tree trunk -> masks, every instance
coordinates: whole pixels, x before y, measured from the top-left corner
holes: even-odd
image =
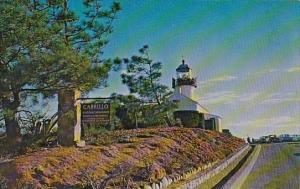
[[[135,117],[135,128],[138,129],[138,121],[137,112],[134,113]]]
[[[9,99],[2,99],[2,103],[3,113],[5,123],[7,138],[8,143],[13,144],[17,144],[15,143],[21,142],[21,134],[19,125],[17,120],[16,113],[17,115],[17,110],[20,104],[19,99],[20,98],[15,98],[14,101],[10,102],[12,101]]]
[[[75,140],[78,136],[77,131],[75,131],[78,125],[79,123],[79,128],[80,127],[80,123],[79,122],[77,125],[77,113],[75,105],[76,97],[76,91],[74,90],[60,90],[58,93],[58,143],[61,145],[65,146],[69,146],[74,145],[75,141]],[[79,133],[79,139],[80,137],[80,131]]]

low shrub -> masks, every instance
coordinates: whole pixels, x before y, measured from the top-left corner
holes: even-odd
[[[2,178],[0,174],[0,189],[8,189],[7,181],[3,176]]]
[[[176,111],[175,110],[174,115],[175,120],[180,119],[181,123],[184,127],[199,127],[203,121],[204,119],[202,115],[199,112],[195,111]]]

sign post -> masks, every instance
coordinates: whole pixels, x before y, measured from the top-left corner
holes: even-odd
[[[76,110],[76,124],[74,130],[74,140],[77,144],[78,143],[81,141],[81,100],[77,100],[79,98],[80,98],[81,93],[78,90],[75,94],[75,99],[76,99],[74,106],[75,104]]]

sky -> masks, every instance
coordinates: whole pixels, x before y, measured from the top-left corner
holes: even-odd
[[[171,87],[171,79],[175,74],[175,69],[181,62],[182,56],[193,71],[193,75],[197,78],[198,86],[195,92],[196,99],[212,113],[221,116],[223,127],[230,129],[233,134],[242,137],[256,137],[269,134],[300,133],[300,0],[268,0],[263,1],[249,0],[232,1],[226,0],[205,1],[195,0],[120,0],[122,9],[114,23],[114,31],[109,37],[109,43],[104,49],[104,56],[113,58],[117,56],[123,58],[130,57],[138,53],[138,49],[147,44],[150,48],[152,59],[163,62],[163,70],[162,83]],[[89,95],[91,97],[108,96],[113,92],[127,94],[129,89],[120,82],[120,73],[110,73],[109,87],[92,91]],[[80,14],[83,8],[79,1],[72,0],[71,8]]]

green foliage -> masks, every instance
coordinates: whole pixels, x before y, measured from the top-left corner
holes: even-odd
[[[39,66],[35,63],[41,61],[42,56],[36,56],[47,49],[50,41],[54,38],[54,31],[51,24],[48,23],[49,17],[48,10],[46,3],[34,3],[35,1],[25,1],[18,0],[14,1],[1,1],[0,6],[0,12],[1,16],[0,23],[0,33],[1,37],[0,44],[0,103],[5,120],[11,120],[6,123],[6,131],[8,135],[8,139],[14,140],[14,138],[20,134],[19,131],[16,114],[21,101],[25,99],[27,95],[24,95],[26,88],[33,89],[31,86],[38,76]],[[22,93],[24,98],[20,98]]]
[[[14,1],[0,1],[0,12],[1,16],[0,23],[0,104],[3,110],[4,116],[10,120],[10,123],[6,123],[6,129],[10,138],[17,136],[20,129],[17,120],[17,110],[21,102],[25,100],[29,93],[42,93],[47,96],[56,94],[58,90],[67,89],[79,89],[83,91],[87,91],[95,87],[106,84],[106,80],[108,76],[108,72],[116,65],[115,70],[119,66],[121,61],[117,58],[114,60],[102,58],[102,49],[109,42],[107,37],[112,31],[112,24],[118,11],[121,9],[119,3],[112,3],[111,7],[106,10],[104,10],[100,0],[84,0],[84,16],[80,17],[73,11],[69,7],[69,1],[65,0],[43,1],[44,0],[27,1],[18,0]],[[25,98],[20,98],[21,94]]]
[[[124,61],[127,67],[126,72],[121,75],[124,84],[128,85],[129,89],[131,93],[136,93],[142,97],[143,99],[151,101],[152,100],[159,101],[163,96],[161,95],[167,95],[169,91],[167,87],[159,83],[161,75],[161,68],[162,66],[160,62],[154,62],[150,59],[149,55],[148,46],[146,45],[139,50],[140,54],[139,56],[137,55],[132,56],[131,59],[125,59]]]
[[[47,117],[46,115],[38,111],[39,112],[31,112],[27,111],[26,113],[21,116],[20,117],[20,124],[22,131],[23,135],[23,146],[28,147],[34,148],[42,146],[47,145],[52,142],[57,140],[57,113],[53,114],[51,117]]]
[[[121,124],[115,129],[131,129],[151,127],[155,127],[164,125],[165,123],[164,117],[167,113],[162,109],[166,107],[159,106],[153,103],[146,103],[141,100],[133,95],[123,95],[111,94],[114,100],[113,104],[116,104],[112,108],[113,116],[118,118]]]
[[[90,125],[92,126],[85,126],[82,130],[84,133],[84,137],[85,141],[91,144],[96,145],[97,143],[95,139],[96,137],[97,139],[97,136],[107,133],[109,131],[108,129],[104,127],[100,127],[95,125]]]
[[[175,104],[169,100],[172,92],[167,86],[160,83],[160,79],[162,74],[162,63],[151,60],[149,56],[149,49],[147,45],[139,50],[140,55],[135,55],[128,59],[124,59],[124,63],[126,64],[126,71],[121,76],[123,83],[127,85],[129,89],[132,94],[137,94],[143,103],[144,111],[145,123],[154,123],[158,124],[165,120],[169,126],[171,123],[168,113],[175,108]]]
[[[140,124],[140,123],[143,119],[142,113],[143,109],[142,102],[141,100],[132,95],[122,95],[112,94],[114,101],[115,107],[114,105],[115,112],[115,116],[119,118],[121,124],[120,128],[131,129],[138,128]]]
[[[94,135],[96,136],[100,134],[102,134],[108,132],[108,129],[104,127],[99,127],[98,125],[98,127],[94,125],[95,126],[87,126],[84,128],[85,132],[85,134],[87,137],[90,136],[94,136]]]
[[[9,109],[5,109],[4,111],[3,109],[3,114],[9,117],[13,117],[15,114],[15,112],[14,111]]]
[[[172,109],[167,109],[167,110],[164,108],[169,108],[169,107],[164,105],[146,104],[144,107],[142,114],[143,114],[143,118],[142,127],[153,127],[162,126],[166,124],[166,119],[171,122],[169,112]],[[171,105],[171,108],[173,108],[173,105]]]
[[[52,79],[53,83],[56,83],[55,90],[56,93],[59,89],[58,95],[58,99],[64,96],[65,91],[76,91],[74,90],[88,91],[97,86],[105,86],[109,71],[110,71],[114,63],[118,64],[120,61],[116,58],[113,62],[109,59],[103,59],[102,54],[102,49],[108,42],[107,35],[112,32],[112,23],[115,18],[116,14],[120,9],[120,5],[117,3],[113,3],[109,9],[105,10],[100,0],[87,0],[83,2],[84,6],[83,10],[84,16],[80,17],[76,15],[76,13],[69,8],[69,1],[64,0],[56,4],[58,5],[54,7],[54,22],[57,26],[58,39],[60,39],[59,48],[55,48],[55,50],[60,49],[56,52],[63,52],[57,61],[58,56],[54,56],[54,61],[49,61],[54,63],[54,67],[45,73],[45,77]],[[63,101],[59,101],[58,110],[60,118],[58,122],[59,130],[59,134],[58,139],[61,144],[70,145],[73,143],[71,134],[68,138],[64,138],[67,134],[66,129],[71,127],[70,125],[76,123],[76,118],[65,115],[63,107],[68,104]],[[48,83],[44,81],[37,84],[40,87],[48,87]],[[70,101],[74,101],[74,95],[66,97]],[[69,107],[70,111],[76,111],[70,107]]]
[[[7,189],[8,188],[7,183],[7,179],[3,177],[0,175],[0,189]]]
[[[175,119],[179,119],[181,123],[184,127],[198,127],[201,122],[201,118],[202,120],[200,113],[199,113],[196,111],[175,111],[174,114]]]
[[[46,57],[44,52],[42,52],[43,60],[40,64],[39,78],[36,82],[37,86],[41,88],[48,88],[57,90],[62,89],[79,89],[83,91],[87,91],[97,86],[105,85],[108,77],[108,73],[114,65],[120,65],[120,61],[119,57],[114,60],[102,58],[102,49],[108,42],[107,36],[112,32],[112,24],[120,7],[119,3],[113,3],[109,9],[104,10],[101,1],[97,0],[86,0],[83,2],[84,16],[80,17],[73,11],[69,7],[69,1],[63,0],[53,2],[52,9],[52,25],[55,26],[56,37],[50,44],[51,50]]]
[[[36,62],[40,62],[42,57],[35,55],[40,53],[46,49],[48,49],[48,45],[54,34],[52,26],[48,24],[49,16],[47,10],[40,10],[45,6],[42,5],[34,7],[33,1],[23,1],[17,0],[15,1],[1,1],[0,11],[2,19],[0,21],[0,32],[1,36],[0,49],[0,94],[0,98],[10,97],[12,92],[21,92],[23,87],[33,82],[34,78],[38,75]]]

